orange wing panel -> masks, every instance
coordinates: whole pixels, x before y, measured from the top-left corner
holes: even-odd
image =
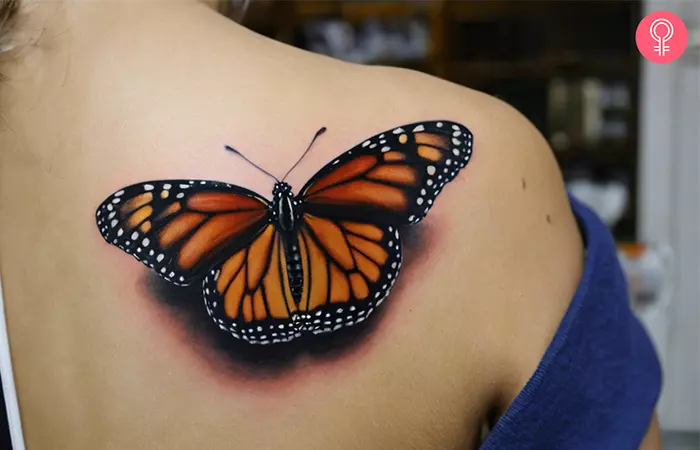
[[[408,199],[403,190],[399,188],[364,180],[356,180],[345,184],[332,187],[325,190],[317,194],[310,195],[309,198],[315,201],[326,201],[335,204],[349,205],[354,204],[380,204],[390,209],[398,211],[405,211],[407,208]]]
[[[377,157],[372,155],[364,155],[349,161],[339,166],[332,172],[311,186],[305,195],[310,195],[335,184],[340,183],[360,175],[366,172],[377,164]]]
[[[342,231],[339,227],[329,220],[306,215],[305,218],[307,224],[311,229],[324,247],[331,255],[331,257],[345,269],[350,270],[355,266],[353,258]]]
[[[355,236],[349,235],[347,238],[351,246],[359,250],[373,260],[378,264],[382,265],[387,261],[388,254],[384,248],[374,242]]]
[[[436,147],[443,148],[449,148],[449,143],[447,138],[441,135],[434,134],[430,133],[417,133],[414,135],[415,141],[419,144],[424,144]]]
[[[257,199],[243,195],[219,192],[206,192],[202,193],[194,194],[188,199],[187,204],[189,208],[202,212],[213,213],[219,213],[228,211],[243,210],[259,210],[264,208],[264,205]]]
[[[406,165],[384,165],[372,169],[367,175],[368,178],[379,181],[391,182],[399,184],[408,185],[416,183],[417,179],[416,169]]]
[[[253,243],[250,247],[248,253],[248,289],[254,289],[259,283],[265,271],[269,269],[269,258],[272,247],[272,240],[275,233],[274,227],[270,225],[263,232]]]
[[[206,216],[196,213],[183,213],[167,224],[159,233],[159,242],[163,248],[168,248],[173,243],[181,239],[198,225],[206,219]]]
[[[381,228],[374,225],[370,224],[351,222],[342,222],[341,224],[344,228],[353,233],[367,238],[376,241],[380,241],[383,237],[384,233]]]
[[[148,192],[147,193],[141,194],[130,199],[123,204],[121,208],[121,213],[125,215],[130,213],[151,202],[153,198],[152,193]]]
[[[178,260],[180,267],[187,269],[192,268],[203,256],[222,243],[245,230],[263,217],[265,213],[264,209],[259,211],[232,213],[226,214],[213,217],[198,229],[195,233],[182,247],[180,251]]]

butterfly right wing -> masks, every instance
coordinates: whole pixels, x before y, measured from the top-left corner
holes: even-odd
[[[196,180],[160,180],[129,186],[109,196],[98,208],[96,214],[97,225],[104,239],[142,262],[168,281],[181,285],[187,285],[204,275],[208,269],[239,249],[249,244],[264,228],[270,217],[267,201],[253,192],[243,188],[219,182]]]
[[[389,130],[368,139],[352,148],[324,166],[302,188],[298,197],[301,204],[302,212],[321,217],[356,220],[370,219],[375,223],[398,225],[416,224],[425,217],[445,185],[453,180],[472,158],[473,135],[466,127],[458,123],[444,120],[419,122]]]
[[[298,232],[306,281],[300,303],[300,309],[310,331],[315,334],[328,333],[363,322],[379,306],[390,293],[401,269],[402,259],[400,235],[396,226],[348,220],[336,220],[305,215],[304,224]]]

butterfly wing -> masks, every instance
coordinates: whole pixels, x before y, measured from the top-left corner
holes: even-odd
[[[309,329],[315,334],[326,333],[364,321],[389,294],[397,278],[402,262],[400,235],[396,226],[334,219],[306,215],[299,236],[305,275],[310,282],[304,288],[299,308],[307,313],[306,319]]]
[[[207,311],[220,328],[235,337],[253,344],[273,344],[290,341],[307,331],[316,334],[329,332],[364,321],[390,292],[401,266],[400,238],[396,227],[349,221],[336,221],[307,215],[296,236],[298,243],[303,275],[302,295],[298,303],[294,301],[290,288],[282,235],[270,224],[250,245],[233,255],[207,275],[203,287]]]
[[[209,268],[251,242],[265,227],[270,218],[266,200],[251,191],[224,183],[198,180],[161,180],[129,186],[109,196],[98,208],[96,214],[97,225],[104,239],[135,257],[167,280],[179,285],[187,285],[204,274]]]
[[[381,133],[356,146],[322,168],[299,192],[303,211],[316,216],[339,218],[371,218],[374,222],[396,225],[414,224],[423,219],[446,184],[454,179],[460,171],[471,160],[473,136],[470,131],[462,125],[447,121],[432,121],[411,124]]]
[[[269,224],[249,246],[241,249],[209,272],[203,283],[204,298],[207,311],[221,329],[230,333],[233,337],[253,343],[266,344],[270,343],[287,342],[299,336],[292,323],[292,318],[297,309],[290,290],[287,271],[287,264],[281,235],[273,224]]]

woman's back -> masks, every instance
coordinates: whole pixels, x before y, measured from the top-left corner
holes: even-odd
[[[26,49],[20,64],[6,66],[10,82],[2,91],[5,126],[0,133],[0,265],[15,377],[27,446],[31,448],[344,448],[476,448],[484,424],[501,414],[532,375],[562,319],[580,279],[583,261],[582,242],[556,165],[542,137],[515,111],[483,94],[404,70],[357,66],[298,51],[250,33],[197,3],[133,2],[83,3],[41,7],[30,25],[47,27],[37,47]],[[467,126],[474,136],[473,159],[445,189],[424,221],[403,231],[404,265],[395,288],[367,329],[350,339],[293,356],[231,351],[230,336],[212,332],[199,288],[175,288],[102,239],[92,214],[100,203],[123,186],[160,179],[211,179],[242,186],[270,199],[273,182],[223,146],[232,145],[265,170],[280,178],[301,156],[317,128],[328,127],[287,180],[296,192],[326,163],[371,136],[410,123],[447,119]]]

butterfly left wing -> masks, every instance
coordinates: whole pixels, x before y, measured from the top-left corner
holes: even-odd
[[[125,188],[109,196],[96,210],[97,226],[105,240],[132,255],[167,280],[179,285],[187,285],[204,275],[207,269],[248,244],[260,233],[268,222],[270,216],[266,200],[253,192],[240,187],[218,182],[197,180],[162,180],[136,184]]]
[[[302,211],[320,217],[347,218],[367,218],[382,224],[405,225],[417,223],[424,218],[444,186],[455,178],[459,172],[471,160],[473,136],[467,128],[457,123],[446,121],[431,121],[402,126],[377,135],[354,147],[322,168],[301,190],[299,195]]]
[[[266,344],[290,341],[299,335],[292,323],[292,318],[298,310],[292,296],[288,278],[287,265],[282,237],[273,224],[269,224],[250,245],[233,254],[221,264],[211,269],[203,282],[203,293],[207,311],[219,328],[230,333],[233,337],[255,344]]]

